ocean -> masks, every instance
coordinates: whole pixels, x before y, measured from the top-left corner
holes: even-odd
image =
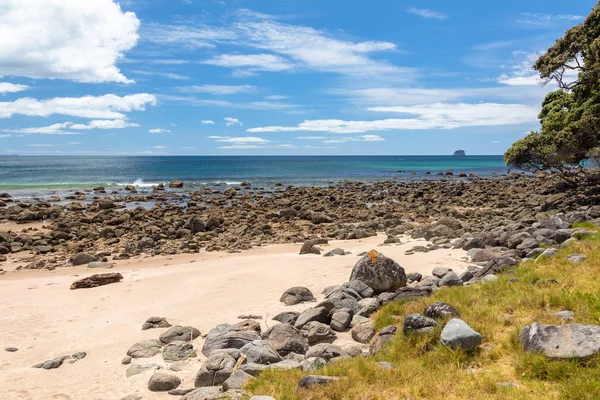
[[[277,182],[294,185],[326,185],[344,180],[373,181],[393,179],[406,180],[441,179],[436,173],[450,171],[457,175],[462,172],[487,177],[508,172],[501,155],[487,156],[244,156],[92,156],[88,157],[62,156],[0,156],[0,192],[7,192],[18,197],[37,197],[102,186],[109,191],[132,183],[140,190],[149,189],[154,185],[180,179],[190,186],[237,185],[246,180],[257,186],[270,187]]]

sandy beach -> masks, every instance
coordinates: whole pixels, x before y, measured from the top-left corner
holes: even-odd
[[[138,394],[144,399],[166,399],[174,397],[164,393],[151,393],[146,386],[153,369],[129,378],[125,375],[127,367],[120,364],[128,348],[137,341],[157,338],[165,329],[141,330],[142,323],[151,316],[166,317],[171,324],[190,325],[200,330],[203,336],[217,324],[239,322],[238,316],[244,314],[261,315],[263,329],[276,323],[270,318],[284,310],[300,310],[312,306],[306,303],[288,308],[279,302],[280,295],[291,286],[307,286],[321,301],[323,288],[347,281],[358,253],[375,249],[394,259],[409,272],[429,274],[435,266],[447,266],[461,273],[468,265],[460,259],[465,256],[465,251],[442,249],[424,254],[404,255],[405,251],[425,241],[402,237],[402,245],[382,246],[385,234],[356,241],[333,241],[323,249],[343,248],[353,255],[326,257],[315,255],[298,255],[299,244],[272,245],[235,254],[220,252],[153,257],[141,256],[116,263],[111,270],[89,270],[85,266],[47,270],[11,272],[9,264],[4,266],[7,273],[0,277],[0,348],[15,347],[20,350],[14,353],[0,352],[0,398],[4,400],[29,399],[35,400],[60,399],[118,400],[129,394]],[[120,283],[91,289],[69,290],[70,284],[75,280],[97,272],[121,272],[125,279]],[[38,362],[81,351],[88,352],[85,359],[50,370],[31,368]],[[178,374],[183,380],[181,387],[193,387],[193,380],[203,357],[187,361]],[[133,364],[155,364],[168,368],[159,355],[150,359],[133,360]],[[193,341],[199,353],[202,338]]]

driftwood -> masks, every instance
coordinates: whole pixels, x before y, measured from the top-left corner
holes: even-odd
[[[96,274],[91,276],[74,282],[71,286],[71,290],[85,288],[91,288],[118,282],[122,280],[123,276],[119,273],[106,273],[102,274]]]

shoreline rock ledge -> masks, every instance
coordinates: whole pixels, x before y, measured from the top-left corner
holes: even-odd
[[[407,285],[407,280],[405,271],[398,263],[375,250],[371,250],[360,259],[353,268],[349,281],[361,281],[371,288],[377,294],[388,292],[393,292]]]
[[[600,326],[596,325],[572,324],[557,326],[536,322],[529,326],[525,326],[521,331],[519,337],[526,351],[533,353],[540,353],[549,358],[558,359],[589,358],[600,351]]]

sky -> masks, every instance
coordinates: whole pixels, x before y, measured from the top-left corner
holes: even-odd
[[[543,86],[531,65],[566,29],[581,22],[597,2],[592,0],[462,0],[450,2],[446,0],[293,0],[0,0],[0,155],[383,155],[450,154],[461,148],[469,154],[503,154],[511,144],[539,126],[537,117],[544,95],[557,88],[551,83]]]

